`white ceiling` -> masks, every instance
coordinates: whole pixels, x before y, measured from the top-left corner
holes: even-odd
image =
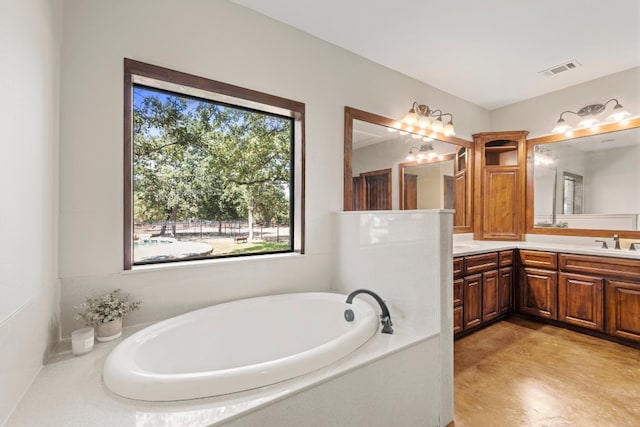
[[[233,1],[428,84],[490,110],[627,69],[640,66],[640,0],[441,0],[233,0]],[[537,72],[576,59],[582,66],[551,77],[540,76]]]

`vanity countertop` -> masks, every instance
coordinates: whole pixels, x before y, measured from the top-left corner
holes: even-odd
[[[600,248],[598,243],[588,244],[581,244],[546,242],[524,241],[487,241],[471,240],[453,241],[453,256],[456,257],[484,253],[491,251],[497,251],[515,249],[521,249],[547,251],[561,253],[567,253],[587,255],[634,259],[640,260],[640,251],[631,251],[627,249],[616,250],[611,248],[605,249]]]

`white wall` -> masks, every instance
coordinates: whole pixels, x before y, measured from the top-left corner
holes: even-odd
[[[601,153],[597,152],[589,152],[586,157],[585,181],[588,176],[588,186],[585,186],[585,213],[629,214],[628,213],[640,213],[640,170],[638,163],[640,156],[640,140],[636,146],[611,149]],[[601,160],[606,156],[606,161]]]
[[[415,99],[454,113],[459,136],[470,139],[470,133],[489,127],[489,115],[487,111],[227,1],[195,0],[146,0],[132,1],[65,0],[60,156],[60,264],[63,336],[80,324],[73,320],[74,306],[87,296],[118,287],[143,300],[142,309],[124,320],[128,324],[152,321],[212,303],[253,295],[328,288],[330,264],[330,212],[342,210],[343,114],[346,105],[391,117],[402,117]],[[122,273],[122,178],[123,56],[304,102],[306,107],[306,255],[268,260],[216,263],[198,267],[139,273]]]
[[[342,212],[333,214],[333,235],[335,248],[333,265],[332,289],[346,295],[359,288],[373,290],[383,299],[388,307],[397,332],[412,330],[418,336],[438,336],[438,362],[434,367],[439,377],[438,382],[424,384],[432,399],[439,399],[439,414],[442,426],[448,424],[453,418],[453,325],[452,286],[453,278],[451,257],[452,249],[453,211],[429,210],[413,210],[409,211],[394,211]],[[370,298],[365,295],[358,298]]]
[[[533,138],[550,134],[561,113],[566,110],[576,111],[589,104],[604,102],[612,98],[617,98],[631,113],[640,114],[640,66],[631,69],[540,96],[491,111],[491,130],[529,130],[528,138]],[[564,115],[567,121],[575,119],[575,115]]]
[[[61,26],[59,5],[49,0],[10,0],[0,2],[0,80],[2,87],[2,102],[0,106],[0,139],[2,143],[2,166],[0,170],[0,198],[2,205],[0,212],[0,296],[0,420],[0,425],[4,422],[39,371],[49,343],[57,339],[58,290],[57,281],[57,183],[59,47]]]

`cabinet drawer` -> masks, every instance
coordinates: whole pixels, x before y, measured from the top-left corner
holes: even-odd
[[[507,251],[503,251],[499,252],[499,266],[502,267],[509,266],[513,264],[513,250],[509,250]]]
[[[465,257],[465,262],[466,274],[469,275],[486,271],[497,269],[498,265],[498,252],[492,252],[492,253],[473,255]]]
[[[522,265],[530,267],[544,268],[553,270],[557,269],[557,254],[552,252],[548,252],[527,250],[520,250],[520,258]]]
[[[603,257],[569,254],[559,254],[559,261],[560,269],[569,272],[585,273],[597,276],[612,276],[616,278],[633,279],[640,280],[640,260],[619,258]]]
[[[464,276],[464,259],[461,257],[457,258],[453,258],[453,274],[454,278],[459,278]]]

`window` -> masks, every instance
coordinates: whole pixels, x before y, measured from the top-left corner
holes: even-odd
[[[190,260],[288,252],[303,252],[304,104],[227,84],[131,60],[125,58],[124,199],[124,269],[139,265]]]

